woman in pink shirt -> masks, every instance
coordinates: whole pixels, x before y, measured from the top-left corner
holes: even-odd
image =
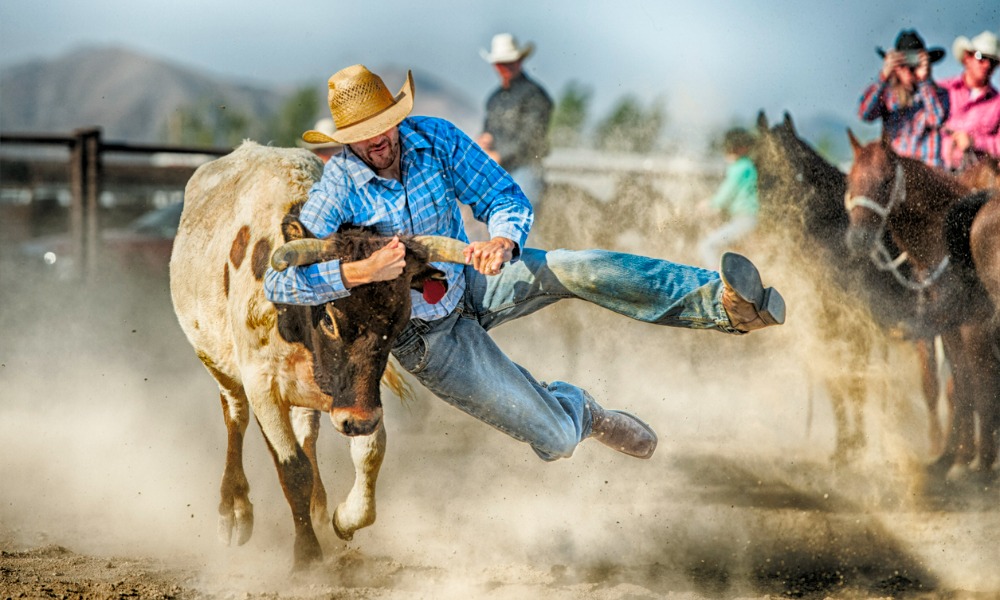
[[[995,157],[1000,157],[1000,93],[989,81],[1000,60],[1000,41],[997,36],[987,30],[971,39],[964,36],[957,37],[953,45],[954,56],[964,67],[963,73],[957,77],[943,81],[939,85],[948,91],[950,103],[950,113],[945,125],[942,149],[945,166],[950,169],[961,169],[969,150],[985,152]]]

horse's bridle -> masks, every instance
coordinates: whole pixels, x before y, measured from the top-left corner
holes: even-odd
[[[893,184],[888,201],[884,207],[866,196],[851,197],[849,190],[845,195],[845,206],[849,214],[855,207],[866,208],[879,217],[875,235],[875,244],[870,254],[871,259],[878,269],[890,272],[899,283],[910,290],[922,292],[935,283],[946,270],[951,260],[946,255],[928,277],[919,280],[913,279],[900,271],[900,267],[909,258],[905,251],[894,258],[883,241],[889,215],[896,205],[906,201],[906,192],[905,173],[901,162],[896,162]]]

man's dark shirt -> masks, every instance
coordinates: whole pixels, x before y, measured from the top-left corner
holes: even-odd
[[[545,91],[537,84],[522,73],[512,80],[509,88],[500,87],[489,97],[486,107],[486,116],[484,131],[490,133],[494,139],[493,147],[501,156],[501,166],[509,172],[527,164],[540,163],[542,158],[548,154],[547,132],[553,107],[553,102]]]

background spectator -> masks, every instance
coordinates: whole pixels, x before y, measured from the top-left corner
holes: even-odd
[[[968,150],[981,151],[996,157],[1000,155],[1000,93],[989,81],[1000,60],[1000,41],[991,31],[985,31],[971,39],[961,35],[953,42],[953,53],[956,59],[964,68],[962,74],[942,82],[941,86],[949,92],[949,116],[945,126],[942,150],[945,164],[950,169],[961,169]]]
[[[544,192],[542,160],[549,152],[547,134],[554,103],[545,90],[523,72],[522,63],[535,50],[532,42],[520,47],[511,33],[500,33],[493,37],[490,51],[480,50],[482,58],[493,65],[500,79],[500,86],[488,97],[483,132],[477,140],[480,146],[513,177],[536,208]]]
[[[897,154],[919,160],[935,167],[943,166],[941,151],[941,128],[948,115],[948,93],[935,84],[931,77],[931,64],[943,58],[945,51],[941,48],[926,49],[924,41],[915,30],[902,30],[897,37],[894,50],[886,51],[878,47],[877,52],[884,60],[876,82],[865,88],[860,101],[859,116],[864,121],[882,120],[884,137]]]

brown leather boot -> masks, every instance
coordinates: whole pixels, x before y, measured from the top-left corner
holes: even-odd
[[[734,328],[743,332],[749,332],[769,326],[783,324],[785,319],[785,305],[782,296],[773,287],[763,288],[758,270],[748,258],[738,254],[728,252],[722,255],[720,273],[724,286],[722,297],[722,304],[727,313]]]
[[[592,418],[592,426],[591,437],[615,450],[631,456],[643,459],[649,459],[655,450],[657,443],[657,436],[651,427],[633,415],[622,411],[604,409],[591,399],[588,403]]]

